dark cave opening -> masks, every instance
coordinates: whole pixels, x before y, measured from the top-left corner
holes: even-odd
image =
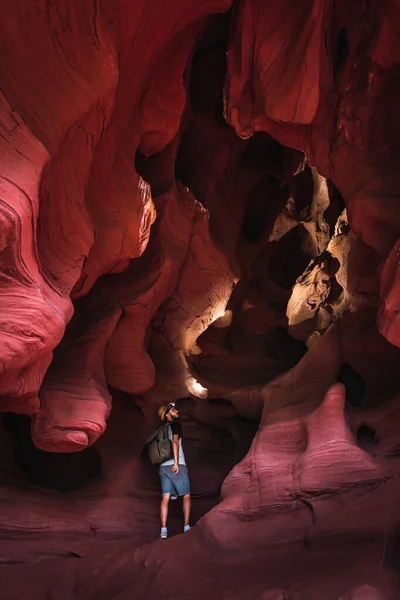
[[[276,218],[285,205],[289,196],[289,192],[288,188],[282,188],[279,181],[269,175],[265,175],[251,191],[247,200],[242,223],[242,232],[246,240],[252,243],[259,242],[265,235],[267,231],[271,231]]]
[[[291,180],[291,193],[295,201],[296,211],[301,220],[307,220],[310,216],[310,208],[314,193],[314,182],[311,169],[307,164],[304,169]]]
[[[379,443],[376,437],[376,433],[374,429],[367,425],[361,425],[357,431],[356,438],[360,446],[365,449],[369,449],[373,446]]]
[[[268,274],[272,281],[287,291],[291,291],[297,279],[306,269],[310,261],[310,256],[302,248],[302,235],[299,227],[295,227],[289,231],[277,242],[273,242],[273,254],[269,264]]]
[[[325,219],[329,225],[331,234],[332,235],[334,231],[335,225],[339,216],[343,211],[346,207],[344,200],[342,196],[336,186],[328,178],[327,182],[328,186],[329,196],[330,203],[324,214]]]
[[[347,34],[347,27],[342,27],[339,31],[337,37],[335,53],[333,57],[333,71],[334,77],[337,77],[338,73],[344,66],[349,56],[349,44]]]
[[[338,377],[338,381],[344,385],[346,389],[346,399],[353,407],[362,407],[365,394],[365,383],[363,378],[349,363],[344,363],[341,368]]]
[[[92,481],[101,481],[104,477],[101,453],[95,446],[91,446],[81,452],[61,453],[46,452],[35,447],[31,435],[31,421],[29,416],[6,413],[2,416],[5,428],[12,440],[13,446],[13,457],[20,470],[32,484],[64,493],[68,493],[82,488]]]

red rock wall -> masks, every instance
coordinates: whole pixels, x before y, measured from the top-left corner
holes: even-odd
[[[36,415],[47,410],[48,400],[39,401],[37,394],[55,346],[59,343],[72,313],[71,300],[87,294],[101,274],[126,270],[130,259],[140,256],[146,247],[155,212],[149,185],[135,172],[135,154],[138,148],[146,155],[159,151],[171,141],[177,132],[186,100],[183,76],[196,36],[213,13],[227,9],[229,3],[201,3],[195,15],[184,2],[181,11],[176,4],[163,6],[164,15],[145,4],[107,3],[101,6],[88,2],[63,6],[50,3],[20,3],[4,5],[2,13],[2,125],[3,245],[4,310],[11,302],[13,315],[4,318],[2,404],[4,410]],[[106,343],[118,321],[117,317],[110,326]],[[15,44],[16,36],[24,42]]]
[[[0,25],[0,282],[0,409],[18,414],[2,425],[0,474],[2,597],[65,600],[127,598],[209,598],[289,600],[396,600],[399,596],[399,388],[398,281],[400,212],[397,206],[400,120],[398,115],[400,6],[396,0],[378,2],[318,0],[261,2],[257,0],[141,1],[116,0],[63,2],[16,0],[2,3]],[[140,455],[160,401],[180,398],[193,494],[193,529],[187,535],[149,544],[158,536],[158,478]],[[179,510],[171,513],[171,533],[180,532]]]
[[[396,109],[398,86],[392,84],[399,78],[399,53],[396,41],[400,24],[398,3],[357,3],[318,1],[298,4],[298,9],[289,11],[285,1],[266,5],[253,0],[245,3],[238,9],[228,59],[227,116],[239,135],[247,136],[256,131],[265,130],[282,143],[303,150],[311,164],[316,166],[321,174],[332,179],[345,200],[351,229],[384,260],[397,241],[400,227],[397,200],[398,175],[396,166],[399,154],[398,132],[400,125]],[[394,298],[396,286],[393,268],[389,265],[385,270],[387,277],[381,291],[380,331],[396,345],[397,317]]]

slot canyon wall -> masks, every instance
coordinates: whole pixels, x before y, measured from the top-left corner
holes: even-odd
[[[196,0],[1,0],[0,5],[0,341],[0,600],[69,600],[188,599],[267,600],[397,600],[400,596],[400,274],[400,173],[400,0]],[[180,506],[172,502],[168,540],[158,540],[159,475],[142,451],[161,402],[177,400],[181,412],[193,500],[192,530],[181,536]]]

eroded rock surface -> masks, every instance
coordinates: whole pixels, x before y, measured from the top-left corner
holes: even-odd
[[[400,5],[398,0],[379,2],[315,0],[261,2],[257,0],[75,1],[16,0],[2,5],[0,26],[0,408],[5,414],[0,437],[1,599],[18,600],[29,593],[34,600],[103,600],[136,598],[310,600],[395,600],[400,596],[399,475],[400,471],[399,196]],[[182,537],[179,506],[171,506],[170,539],[158,542],[159,477],[142,454],[143,443],[154,426],[158,404],[177,399],[181,409],[193,496],[193,528]]]

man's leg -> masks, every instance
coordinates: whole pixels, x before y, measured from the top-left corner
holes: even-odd
[[[162,497],[160,508],[161,527],[166,529],[167,524],[168,512],[168,508],[169,502],[171,495],[170,493],[164,493]]]
[[[160,513],[161,527],[160,538],[165,540],[168,536],[167,526],[168,512],[168,507],[171,495],[174,491],[173,485],[170,479],[171,470],[171,466],[161,466],[160,468],[161,490],[162,498],[160,506]]]
[[[190,492],[189,494],[185,494],[183,497],[183,509],[184,523],[184,527],[188,527],[189,525],[190,518],[191,504],[191,499]]]
[[[189,522],[190,520],[191,503],[190,488],[190,483],[188,474],[188,470],[186,465],[181,465],[179,473],[177,476],[177,481],[173,483],[180,497],[181,495],[183,502],[184,531],[185,534],[190,528]]]

